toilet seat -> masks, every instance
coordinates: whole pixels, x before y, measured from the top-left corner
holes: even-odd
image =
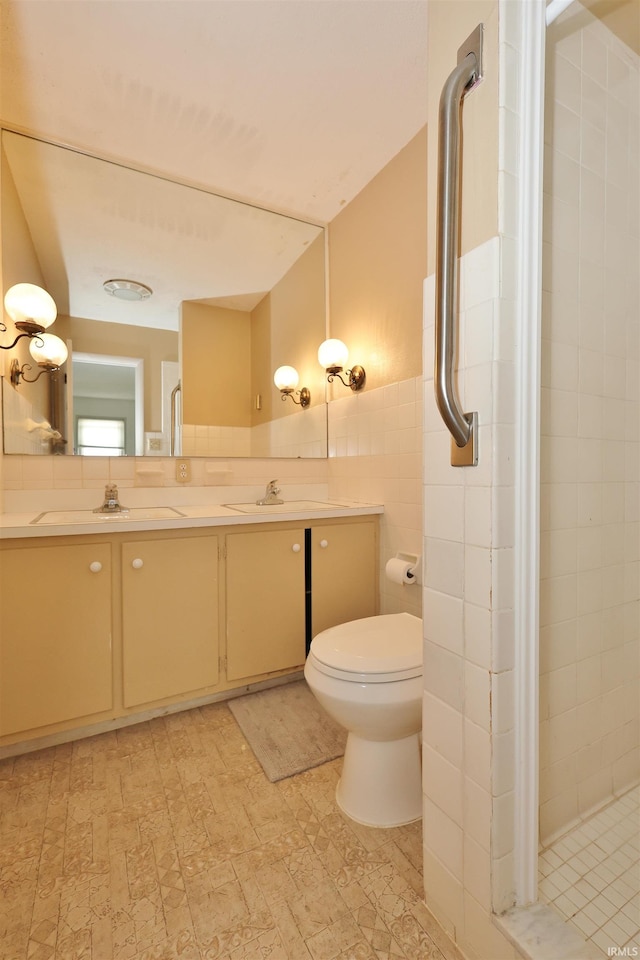
[[[375,616],[353,621],[332,627],[318,634],[312,641],[309,656],[317,670],[329,676],[353,682],[379,683],[411,679],[422,675],[422,620],[408,613]]]

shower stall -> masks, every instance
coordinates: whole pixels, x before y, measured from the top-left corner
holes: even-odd
[[[640,59],[632,29],[625,29],[624,13],[639,17],[637,2],[606,5],[603,20],[577,1],[555,0],[547,14],[544,114],[541,395],[540,402],[539,803],[539,896],[605,956],[640,956],[640,754],[639,731],[640,675],[640,153],[639,149]],[[549,23],[552,6],[561,13]]]
[[[456,374],[463,410],[478,411],[478,458],[461,470],[450,465],[448,435],[431,389],[425,390],[424,471],[425,498],[423,872],[426,902],[470,957],[512,957],[512,945],[523,955],[565,957],[640,956],[640,907],[638,786],[640,778],[640,144],[640,68],[637,0],[551,0],[487,0],[487,4],[437,4],[430,6],[429,124],[437,118],[436,99],[479,12],[484,26],[484,77],[462,111],[465,130],[462,176],[459,337]],[[435,387],[436,279],[431,271],[425,282],[425,387]],[[434,214],[436,150],[429,146],[431,210]]]

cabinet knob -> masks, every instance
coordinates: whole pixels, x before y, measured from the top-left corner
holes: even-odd
[[[292,552],[296,553],[300,552],[302,546],[298,543],[294,543],[292,547]]]
[[[92,573],[99,573],[102,569],[102,563],[98,561],[94,561],[90,563],[89,568]]]
[[[136,558],[132,560],[132,567],[135,569],[139,569],[143,567],[143,560],[140,558]]]
[[[328,547],[328,540],[324,539],[320,540],[320,547],[323,548],[323,549]]]

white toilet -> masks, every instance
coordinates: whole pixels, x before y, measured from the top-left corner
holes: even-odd
[[[308,686],[329,715],[348,731],[342,774],[336,792],[337,805],[352,819],[366,825],[389,828],[420,819],[422,803],[420,741],[422,694],[422,620],[406,612],[367,618],[344,623],[321,632],[312,641],[304,672]]]

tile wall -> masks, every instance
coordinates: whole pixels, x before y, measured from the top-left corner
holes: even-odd
[[[189,484],[179,483],[176,477],[176,459],[156,458],[24,457],[3,457],[2,464],[3,472],[4,510],[10,512],[94,506],[97,492],[102,492],[107,481],[117,482],[123,501],[135,506],[170,502],[175,505],[191,503],[204,504],[246,499],[263,493],[267,482],[276,474],[280,485],[285,487],[290,497],[327,496],[327,460],[298,459],[294,460],[251,459],[211,460],[200,458],[191,461],[192,479]]]
[[[294,408],[291,402],[292,413],[255,427],[231,427],[184,424],[182,432],[182,452],[184,456],[224,457],[266,457],[268,451],[274,456],[279,458],[326,457],[327,408],[325,404],[318,404],[303,410]]]
[[[517,449],[515,425],[518,392],[516,378],[518,324],[524,322],[518,307],[518,187],[521,174],[520,89],[522,70],[523,8],[506,0],[485,14],[485,39],[490,36],[498,13],[498,235],[465,254],[459,261],[459,346],[457,381],[463,410],[479,412],[479,463],[474,469],[450,467],[450,439],[438,413],[433,395],[434,276],[425,282],[424,349],[424,485],[426,573],[424,594],[425,684],[423,712],[424,874],[426,900],[468,958],[503,960],[521,955],[494,924],[493,916],[509,909],[515,902],[515,674],[515,481]]]
[[[585,11],[557,21],[547,32],[547,76],[545,150],[541,482],[540,725],[540,826],[543,843],[609,797],[627,788],[640,775],[638,690],[640,567],[639,418],[640,331],[639,264],[640,177],[638,131],[640,77],[638,56]]]
[[[426,572],[424,594],[425,648],[425,677],[423,739],[425,887],[428,902],[468,957],[510,957],[516,954],[492,925],[491,912],[504,910],[513,902],[513,577],[514,561],[513,468],[514,454],[513,355],[513,301],[504,278],[513,276],[513,247],[507,238],[495,238],[464,256],[460,262],[460,341],[464,354],[459,363],[458,382],[463,409],[479,411],[479,462],[476,468],[461,469],[450,466],[450,441],[435,405],[431,378],[434,311],[434,277],[425,282],[425,422],[424,479]]]
[[[393,584],[384,575],[385,563],[399,552],[422,555],[422,378],[413,378],[385,386],[347,395],[329,404],[329,494],[336,500],[343,498],[385,504],[381,527],[380,558],[380,597],[382,613],[408,612],[422,616],[422,598],[419,586]]]

